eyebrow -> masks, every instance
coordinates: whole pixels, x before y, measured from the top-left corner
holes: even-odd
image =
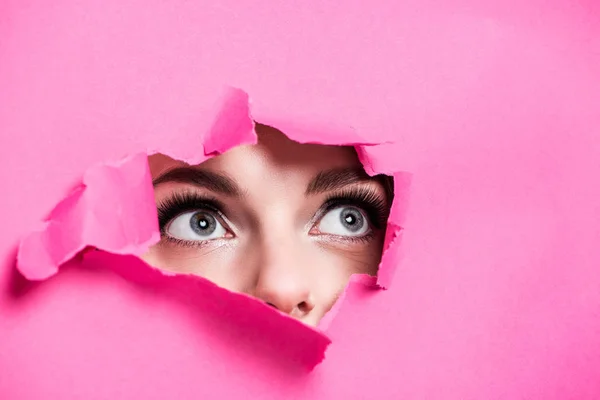
[[[320,172],[315,176],[309,184],[305,192],[305,195],[314,195],[342,188],[351,184],[362,182],[374,181],[376,178],[369,176],[364,170],[357,168],[339,168]]]
[[[233,197],[240,197],[242,192],[236,182],[232,179],[222,174],[217,173],[201,169],[189,167],[179,167],[170,170],[153,180],[153,187],[167,182],[190,183],[199,187],[205,188],[214,192]]]

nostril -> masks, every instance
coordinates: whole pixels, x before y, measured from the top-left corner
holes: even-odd
[[[311,308],[307,302],[303,301],[304,302],[299,303],[297,307],[303,313],[307,313],[309,312]]]

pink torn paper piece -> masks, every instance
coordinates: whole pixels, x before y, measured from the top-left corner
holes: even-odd
[[[292,370],[309,371],[322,361],[330,340],[320,332],[247,295],[230,292],[203,278],[192,275],[166,275],[161,271],[151,268],[141,260],[130,256],[121,256],[99,251],[85,253],[79,268],[110,269],[129,281],[138,285],[139,290],[180,305],[183,312],[204,316],[210,329],[225,338],[233,350],[251,352],[255,358],[267,358]]]
[[[17,258],[17,266],[24,276],[32,280],[43,280],[55,274],[61,265],[89,246],[94,247],[117,254],[127,254],[140,255],[147,251],[150,246],[159,240],[158,226],[154,201],[150,172],[145,154],[137,154],[117,164],[106,164],[93,167],[86,171],[81,186],[77,188],[55,207],[43,225],[42,229],[29,234],[21,241]]]
[[[145,144],[144,148],[148,155],[159,153],[166,154],[192,165],[197,165],[211,157],[225,152],[236,146],[257,143],[257,138],[254,129],[254,122],[251,115],[249,95],[244,91],[231,86],[211,84],[205,90],[208,95],[200,101],[200,107],[195,110],[190,125],[184,127],[182,134],[172,137],[167,141],[159,140],[160,146],[155,145],[151,146]],[[158,138],[162,136],[159,131]]]
[[[366,132],[360,133],[350,126],[341,124],[335,124],[330,121],[322,121],[309,119],[296,116],[292,117],[282,115],[276,118],[269,115],[264,115],[260,112],[253,112],[254,118],[261,123],[270,126],[274,127],[283,132],[289,138],[299,143],[331,145],[343,145],[360,147],[378,145],[394,142],[393,134],[385,132]]]

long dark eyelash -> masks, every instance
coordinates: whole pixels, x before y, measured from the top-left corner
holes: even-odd
[[[385,227],[390,211],[390,206],[385,198],[372,189],[359,187],[340,191],[329,196],[324,204],[323,208],[325,213],[337,207],[344,206],[354,206],[360,208],[366,212],[368,218],[376,229],[381,229]]]
[[[157,211],[160,230],[161,234],[163,234],[168,223],[174,218],[185,212],[201,209],[212,211],[218,215],[222,215],[223,204],[216,199],[192,192],[178,192],[163,200],[157,205]]]
[[[345,243],[349,242],[360,243],[368,243],[375,237],[375,233],[371,231],[365,235],[359,236],[339,236],[341,237],[330,236],[329,240],[332,241],[342,242]]]

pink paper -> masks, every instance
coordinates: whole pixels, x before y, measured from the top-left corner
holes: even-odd
[[[140,154],[122,162],[121,165],[103,165],[91,168],[84,177],[82,186],[76,189],[51,212],[43,229],[33,233],[24,238],[20,245],[17,257],[19,270],[29,279],[37,280],[47,278],[57,272],[58,267],[88,246],[96,247],[113,253],[142,255],[153,244],[159,241],[159,236],[155,205],[151,201],[153,195],[151,178],[146,155]]]
[[[180,275],[166,276],[160,271],[149,268],[145,263],[132,257],[120,257],[101,252],[94,252],[84,255],[85,262],[77,267],[104,269],[108,266],[114,271],[128,280],[138,284],[138,289],[158,298],[164,298],[179,305],[183,312],[189,313],[197,317],[203,317],[210,324],[203,329],[213,329],[221,335],[221,341],[225,336],[230,351],[247,352],[250,356],[261,359],[268,359],[284,368],[306,372],[322,361],[325,350],[331,341],[325,336],[296,320],[283,315],[276,310],[246,295],[232,293],[217,286],[207,280],[188,275]]]
[[[154,1],[5,1],[0,7],[0,110],[2,217],[5,227],[0,235],[0,399],[292,398],[487,399],[596,399],[600,397],[600,233],[599,184],[600,69],[599,8],[593,1],[419,1],[301,5],[292,3],[184,2],[174,4]],[[103,243],[133,254],[152,242],[151,226],[127,226],[120,237],[105,237],[77,213],[96,208],[108,212],[91,192],[102,191],[117,162],[133,162],[125,177],[147,179],[134,155],[162,152],[195,164],[238,143],[253,143],[252,121],[274,125],[299,141],[356,144],[367,172],[396,174],[396,195],[386,251],[377,282],[356,275],[321,326],[326,337],[244,296],[230,294],[199,278],[163,275],[132,256],[78,249]],[[46,247],[44,232],[29,238],[42,221],[68,221],[69,232],[60,253]],[[20,240],[43,250],[18,260],[33,277],[44,278],[65,262],[50,280],[29,282],[15,269]],[[91,182],[86,174],[102,170]]]

